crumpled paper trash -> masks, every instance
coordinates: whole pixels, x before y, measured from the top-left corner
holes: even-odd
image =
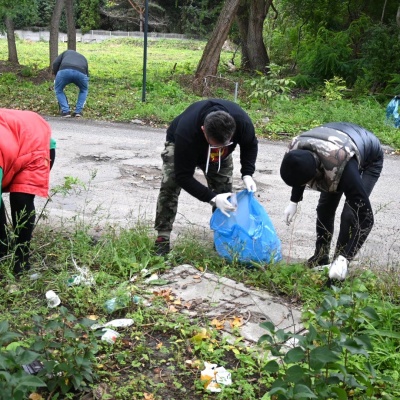
[[[53,290],[48,290],[45,295],[48,305],[49,308],[54,308],[60,305],[61,301],[59,297]]]
[[[232,384],[231,373],[227,371],[224,367],[217,367],[217,364],[207,363],[209,362],[204,362],[205,369],[201,371],[201,379],[204,383],[204,388],[212,392],[221,392],[221,385],[227,386]]]
[[[75,267],[78,273],[74,275],[69,279],[68,280],[68,286],[80,285],[81,284],[88,286],[94,285],[95,281],[93,276],[90,271],[87,267],[78,267],[75,263]]]
[[[104,328],[103,330],[104,334],[102,335],[101,340],[108,342],[109,344],[113,344],[117,341],[116,340],[120,335],[119,333],[114,330],[108,328]]]
[[[125,318],[123,319],[116,319],[103,324],[95,324],[91,326],[92,331],[93,330],[97,330],[97,329],[110,327],[115,328],[123,328],[131,326],[134,322],[134,320],[132,319]]]

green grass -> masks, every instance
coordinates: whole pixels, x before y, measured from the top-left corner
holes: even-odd
[[[85,118],[122,122],[139,119],[154,126],[164,127],[177,115],[193,102],[202,98],[192,92],[193,76],[205,45],[204,41],[148,40],[145,102],[143,102],[143,39],[123,39],[113,39],[100,43],[77,43],[77,50],[86,55],[89,61],[90,77],[90,87],[85,112]],[[223,50],[217,78],[210,80],[203,97],[221,97],[234,100],[236,82],[238,86],[238,102],[252,117],[258,135],[273,139],[281,138],[281,134],[295,135],[325,122],[346,121],[358,123],[376,134],[384,144],[400,149],[400,131],[385,125],[385,108],[390,99],[377,96],[353,96],[351,92],[346,92],[344,99],[329,101],[323,95],[323,88],[310,92],[295,90],[288,100],[284,100],[278,94],[270,99],[251,96],[254,88],[250,83],[257,78],[237,71],[230,72],[226,64],[233,58],[233,52]],[[6,72],[0,75],[0,99],[2,107],[29,109],[45,115],[58,115],[58,106],[52,89],[53,81],[49,75],[46,80],[40,79],[42,71],[49,66],[48,43],[23,41],[18,40],[17,47],[20,64],[26,67],[18,74]],[[4,38],[0,42],[0,60],[7,60],[7,43]],[[72,103],[76,97],[76,89],[70,85],[65,92]],[[240,66],[240,57],[235,55],[235,65]],[[59,44],[59,52],[65,50],[65,44]]]
[[[61,226],[55,229],[42,220],[35,231],[32,246],[32,264],[41,274],[40,280],[32,281],[26,275],[17,280],[11,273],[12,257],[0,261],[0,307],[2,311],[0,326],[0,400],[25,398],[34,391],[47,399],[79,399],[92,390],[106,390],[113,399],[195,400],[199,399],[270,400],[268,392],[279,376],[283,387],[301,379],[308,384],[331,374],[336,368],[356,376],[364,384],[357,387],[342,383],[338,386],[343,399],[396,399],[400,397],[399,377],[400,363],[400,286],[397,269],[376,273],[357,271],[338,288],[326,289],[327,275],[306,269],[301,265],[267,265],[250,270],[234,262],[229,263],[216,255],[211,243],[205,244],[191,236],[180,237],[167,259],[156,256],[153,250],[153,236],[145,220],[125,229],[107,228],[100,238],[93,239],[91,224]],[[269,357],[279,347],[269,348],[263,343],[260,348],[246,347],[237,331],[230,342],[201,315],[191,318],[182,313],[168,311],[180,293],[163,293],[163,287],[145,284],[142,269],[160,273],[186,262],[202,272],[206,270],[269,292],[302,308],[306,327],[318,322],[317,309],[345,299],[338,308],[329,311],[329,323],[318,327],[318,336],[308,344],[312,349],[329,343],[333,350],[347,346],[340,362],[325,366],[323,371],[307,369],[303,359],[273,370]],[[148,77],[146,102],[142,102],[142,41],[129,39],[92,44],[78,44],[78,50],[89,57],[91,72],[91,87],[85,114],[87,118],[126,122],[137,117],[157,126],[164,126],[189,104],[199,98],[190,91],[190,82],[205,43],[190,41],[154,41],[149,44]],[[268,101],[251,97],[250,81],[255,78],[237,72],[229,73],[221,63],[222,78],[207,94],[233,98],[233,82],[239,82],[239,102],[253,118],[259,135],[275,139],[282,133],[293,135],[324,122],[339,120],[353,121],[373,130],[385,144],[400,148],[398,131],[384,125],[385,104],[370,96],[327,101],[320,92],[298,94],[286,101],[278,96]],[[58,115],[51,78],[39,84],[34,83],[47,64],[48,43],[17,42],[20,63],[25,66],[23,76],[7,71],[0,75],[0,106],[29,109],[48,115]],[[199,378],[205,360],[225,367],[232,372],[233,384],[217,395],[206,392]],[[100,340],[100,335],[87,328],[94,320],[104,322],[118,318],[133,318],[135,324],[124,331],[113,347]],[[36,355],[46,363],[46,371],[37,377],[47,386],[34,388],[39,381],[26,381],[19,369]],[[69,279],[77,273],[76,266],[89,268],[95,281],[93,286],[69,286]],[[105,301],[127,293],[139,299],[110,314],[104,309]],[[49,288],[59,293],[64,308],[48,309],[43,295]],[[75,181],[70,177],[70,184],[58,189],[55,195],[71,195]],[[6,41],[0,40],[0,58],[7,59]],[[25,397],[7,393],[19,385],[23,388]],[[331,398],[323,395],[324,388],[313,388],[319,399]],[[224,51],[222,60],[230,59],[232,55]],[[372,348],[362,339],[368,335]],[[68,88],[70,98],[75,90]],[[10,349],[19,344],[19,351]],[[283,357],[285,364],[291,359]]]
[[[113,399],[141,399],[152,394],[154,400],[175,399],[220,399],[249,400],[270,399],[266,394],[277,377],[268,368],[270,349],[262,343],[263,353],[255,347],[245,346],[238,330],[228,342],[202,313],[190,318],[178,310],[185,308],[174,303],[179,297],[179,293],[145,283],[141,271],[145,268],[150,272],[161,273],[176,265],[187,263],[196,267],[200,273],[206,270],[220,276],[231,278],[250,286],[266,290],[288,302],[302,305],[305,325],[317,322],[316,310],[330,297],[352,299],[353,307],[343,307],[330,313],[331,334],[339,337],[337,344],[343,347],[346,336],[356,337],[368,334],[372,347],[349,353],[343,361],[349,370],[356,368],[358,378],[374,369],[369,389],[347,387],[348,392],[356,390],[357,395],[348,399],[396,399],[400,394],[399,379],[400,358],[399,283],[395,276],[375,275],[370,272],[357,272],[338,289],[326,289],[326,275],[305,269],[302,265],[265,265],[265,271],[258,269],[249,270],[235,263],[229,263],[218,257],[209,245],[202,244],[191,236],[181,238],[168,258],[164,260],[153,253],[153,238],[144,220],[143,223],[121,230],[109,227],[98,240],[92,240],[90,225],[54,229],[43,222],[37,227],[32,245],[33,263],[42,276],[33,282],[26,275],[17,280],[10,274],[11,261],[5,260],[1,263],[0,306],[2,310],[2,321],[10,322],[7,331],[0,325],[0,347],[17,341],[11,336],[4,338],[4,333],[19,332],[18,343],[27,343],[31,351],[36,351],[42,360],[48,360],[46,373],[60,371],[62,377],[38,375],[48,387],[35,390],[45,398],[79,399],[93,388],[105,387]],[[227,368],[233,374],[233,383],[217,396],[205,391],[200,381],[200,374],[205,360]],[[93,318],[98,322],[105,322],[118,318],[133,318],[133,326],[120,331],[121,336],[112,347],[100,339],[101,331],[94,332],[83,326],[94,323],[87,318]],[[78,272],[75,267],[88,267],[96,283],[92,286],[78,285],[69,287],[69,279]],[[128,293],[140,300],[128,303],[110,314],[105,310],[105,301]],[[61,298],[63,308],[47,309],[44,293],[50,289],[55,290]],[[72,375],[81,383],[76,389],[72,385]],[[324,345],[324,337],[321,332],[318,345]],[[320,399],[328,398],[314,388]],[[22,378],[14,375],[15,382],[22,382]],[[371,365],[368,370],[363,364],[368,360]],[[172,304],[178,312],[170,312]]]

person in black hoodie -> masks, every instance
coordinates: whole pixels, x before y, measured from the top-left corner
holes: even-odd
[[[63,89],[69,84],[73,83],[79,88],[79,92],[75,107],[75,111],[72,115],[76,117],[82,117],[83,113],[83,109],[87,98],[89,85],[89,78],[88,61],[83,55],[73,50],[66,50],[55,59],[52,65],[52,69],[55,76],[54,89],[59,105],[62,118],[63,117],[71,117],[71,110],[66,96]]]
[[[321,192],[317,208],[316,237],[316,246],[314,255],[305,264],[310,267],[323,266],[329,264],[330,247],[334,228],[335,212],[344,193],[346,200],[341,216],[340,229],[334,254],[333,261],[329,266],[329,278],[339,280],[344,280],[347,274],[349,264],[366,240],[374,224],[374,218],[369,197],[381,173],[383,166],[383,151],[379,140],[374,134],[362,127],[352,123],[342,122],[335,122],[325,124],[303,133],[293,139],[282,161],[280,170],[281,176],[285,183],[292,187],[290,202],[284,212],[286,221],[289,226],[297,211],[297,205],[303,198],[303,194],[306,186]]]
[[[240,148],[240,158],[242,179],[247,190],[256,192],[256,185],[252,177],[254,172],[258,149],[258,143],[252,121],[245,111],[236,103],[221,99],[210,99],[195,102],[174,119],[167,130],[165,147],[161,155],[163,161],[161,186],[157,202],[155,225],[158,234],[155,245],[156,254],[165,255],[170,251],[170,236],[177,211],[179,195],[181,188],[202,202],[210,203],[215,208],[219,208],[227,217],[234,208],[229,200],[232,190],[232,182],[233,168],[232,153],[238,144]],[[197,167],[203,171],[207,181],[207,187],[194,178],[194,174]]]

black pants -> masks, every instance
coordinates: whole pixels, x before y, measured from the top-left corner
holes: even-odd
[[[373,215],[370,216],[370,221],[358,221],[358,214],[354,208],[349,205],[346,201],[341,214],[340,230],[336,246],[334,258],[341,254],[349,260],[352,260],[365,241],[372,228],[373,222]],[[335,214],[343,193],[330,193],[322,192],[320,196],[317,208],[317,216],[316,231],[317,237],[315,255],[321,256],[325,255],[329,255],[331,242],[334,231],[334,226]],[[366,170],[361,176],[365,191],[369,197],[380,175]]]
[[[3,200],[1,198],[0,215],[0,257],[5,257],[15,246],[14,273],[18,274],[24,270],[29,270],[30,266],[29,261],[30,243],[35,222],[35,211],[34,200],[35,196],[31,194],[14,192],[10,194],[10,202],[13,233],[14,241],[7,231],[7,219]],[[50,149],[50,169],[52,168],[55,158],[55,149]]]

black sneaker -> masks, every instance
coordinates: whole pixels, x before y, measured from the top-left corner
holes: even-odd
[[[313,268],[326,265],[329,264],[329,256],[327,255],[314,255],[308,259],[305,263],[305,265],[309,268]]]
[[[15,276],[18,277],[22,275],[23,273],[28,271],[31,269],[31,265],[29,263],[25,263],[23,264],[17,260],[15,263],[13,270]]]
[[[80,113],[74,113],[73,116],[77,118],[83,117],[83,113],[82,112]]]
[[[159,256],[163,256],[167,255],[170,251],[170,242],[168,239],[158,236],[155,242],[155,253]]]
[[[64,118],[69,118],[71,117],[71,113],[69,112],[63,112],[62,114],[61,112],[61,117]]]

